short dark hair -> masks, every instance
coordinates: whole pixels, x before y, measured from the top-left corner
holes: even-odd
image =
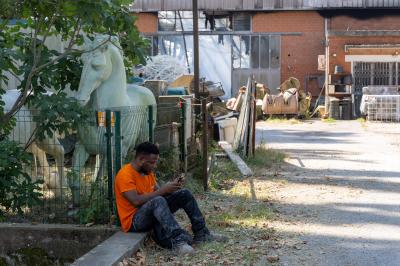
[[[158,146],[150,142],[144,142],[140,144],[136,147],[136,153],[135,158],[139,156],[140,155],[146,155],[153,154],[158,155],[160,154]]]

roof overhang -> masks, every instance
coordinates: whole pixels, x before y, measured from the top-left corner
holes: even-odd
[[[388,0],[376,0],[372,1],[368,0],[354,0],[350,1],[326,0],[198,0],[198,6],[199,10],[206,11],[212,10],[217,11],[268,11],[291,10],[324,10],[347,9],[389,9],[400,8],[400,4],[398,1]],[[130,8],[132,12],[147,12],[170,11],[192,11],[192,0],[135,0]]]

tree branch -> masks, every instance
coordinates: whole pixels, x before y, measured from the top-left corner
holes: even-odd
[[[42,43],[38,53],[38,57],[40,60],[42,50],[43,48],[44,45],[45,47],[45,42],[51,30],[52,25],[53,26],[56,16],[56,14],[53,14],[49,22],[49,24],[47,30],[43,36]]]
[[[37,37],[39,29],[39,24],[40,18],[36,18],[36,26],[34,30],[32,44],[33,59],[33,63],[30,71],[27,78],[24,89],[23,88],[22,92],[17,99],[10,110],[1,117],[1,122],[3,123],[7,123],[11,118],[25,103],[28,96],[28,91],[31,86],[32,79],[34,75],[34,70],[36,67],[38,60],[36,52],[37,52],[36,46],[37,44]]]

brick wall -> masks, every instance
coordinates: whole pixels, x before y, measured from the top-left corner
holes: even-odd
[[[311,74],[324,74],[324,72],[317,70],[318,65],[317,57],[321,54],[326,54],[323,43],[324,39],[324,19],[317,12],[311,11],[288,11],[286,12],[258,13],[253,16],[253,32],[261,32],[265,33],[272,32],[281,32],[285,33],[294,32],[298,32],[302,34],[298,36],[294,35],[283,35],[281,41],[281,82],[292,76],[299,79],[304,88],[307,76]],[[319,91],[313,91],[313,93],[318,95]]]
[[[357,45],[364,44],[362,45],[373,44],[400,44],[400,37],[396,36],[380,37],[373,36],[365,37],[356,36],[358,37],[340,36],[331,36],[330,39],[330,45],[329,49],[330,57],[330,72],[332,73],[334,70],[334,66],[338,65],[342,66],[345,72],[351,72],[351,62],[345,62],[345,55],[363,55],[367,54],[372,55],[391,55],[398,49],[384,49],[380,50],[376,49],[370,49],[352,50],[348,52],[345,52],[345,45],[350,45],[352,44]]]
[[[334,66],[337,65],[343,66],[344,72],[351,72],[351,62],[345,62],[345,55],[393,55],[396,51],[400,52],[400,49],[356,49],[345,52],[345,45],[381,45],[400,44],[400,36],[330,36],[330,43],[329,51],[330,57],[330,63],[329,68],[331,74],[334,70]],[[384,11],[375,11],[375,13],[366,13],[361,19],[360,17],[356,18],[344,15],[336,16],[330,19],[329,25],[330,31],[335,32],[357,31],[373,31],[382,30],[386,31],[395,30],[399,31],[400,20],[400,16],[393,12],[381,13]]]
[[[158,30],[158,23],[157,14],[155,13],[135,13],[134,16],[136,16],[136,25],[138,29],[141,33],[156,33]]]

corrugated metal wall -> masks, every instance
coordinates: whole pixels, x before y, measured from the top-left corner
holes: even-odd
[[[273,10],[316,9],[351,8],[400,8],[400,0],[198,0],[199,8],[201,10]],[[131,9],[136,12],[145,12],[165,10],[191,10],[191,0],[135,0],[135,1]]]

